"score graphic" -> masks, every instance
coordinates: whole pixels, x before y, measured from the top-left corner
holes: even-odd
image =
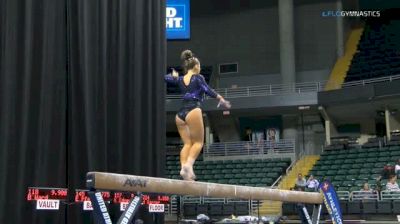
[[[168,204],[170,200],[169,196],[163,195],[142,195],[142,204],[146,205],[153,204]],[[135,197],[135,194],[130,192],[115,192],[114,195],[112,202],[115,203],[128,203],[131,199]]]
[[[156,209],[154,210],[158,209],[158,212],[164,211],[164,204],[168,204],[170,200],[169,196],[163,195],[142,195],[142,205],[149,205],[149,210],[150,208],[151,207]],[[127,192],[115,192],[113,202],[115,203],[119,203],[120,205],[120,210],[123,211],[126,209],[130,200],[135,197],[135,194]],[[160,205],[158,206],[153,206],[155,205]]]
[[[90,199],[88,194],[88,190],[76,189],[75,192],[75,202],[81,202],[90,201]],[[101,192],[104,201],[111,201],[111,193],[107,191],[105,191]]]
[[[28,190],[27,195],[26,197],[27,201],[36,201],[40,199],[46,199],[63,200],[63,201],[67,200],[67,196],[68,190],[65,188],[54,188],[34,187],[29,187]]]
[[[127,203],[135,196],[134,193],[126,192],[115,192],[114,195],[113,199],[113,203],[119,204],[122,203]]]
[[[59,210],[60,206],[60,202],[68,201],[68,188],[59,188],[37,187],[29,187],[27,191],[26,198],[27,201],[31,201],[36,203],[36,209],[41,210]],[[135,194],[131,192],[116,192],[102,191],[101,194],[105,202],[119,205],[121,211],[124,211],[131,199],[135,198]],[[168,204],[170,201],[170,197],[166,195],[159,195],[152,194],[148,195],[142,195],[142,205],[148,205],[150,210],[154,212],[160,212],[164,210],[164,204]],[[92,204],[87,190],[81,189],[75,189],[74,203],[82,203],[83,207],[83,210],[93,210]]]
[[[155,195],[151,196],[147,195],[143,195],[142,200],[143,198],[143,203],[141,203],[146,205],[153,204],[165,204],[169,203],[169,196],[161,195]]]
[[[36,209],[39,210],[59,210],[60,202],[61,201],[66,201],[67,199],[68,193],[68,189],[64,188],[55,188],[33,187],[29,187],[27,193],[26,197],[27,201],[35,201],[36,203]]]

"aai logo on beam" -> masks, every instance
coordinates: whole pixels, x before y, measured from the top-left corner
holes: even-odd
[[[166,15],[166,31],[167,39],[171,40],[176,39],[190,39],[190,0],[167,0]]]

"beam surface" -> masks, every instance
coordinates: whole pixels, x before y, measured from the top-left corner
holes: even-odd
[[[89,172],[87,175],[87,187],[91,189],[136,192],[161,193],[169,194],[198,196],[224,198],[233,198],[259,200],[268,200],[290,202],[295,202],[315,204],[323,204],[323,196],[319,193],[305,192],[273,189],[258,187],[253,187],[232,185],[190,181],[168,179],[164,178],[149,177],[101,172]]]

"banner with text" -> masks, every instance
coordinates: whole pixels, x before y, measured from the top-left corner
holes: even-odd
[[[336,193],[332,184],[328,181],[325,181],[320,184],[320,192],[322,192],[324,197],[324,202],[327,208],[328,212],[331,216],[331,217],[333,224],[342,224],[343,222],[342,214],[339,201]]]
[[[190,0],[167,0],[166,5],[166,35],[168,40],[181,39],[190,39]]]

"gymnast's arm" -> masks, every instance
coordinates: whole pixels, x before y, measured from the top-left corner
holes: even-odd
[[[213,98],[215,98],[219,100],[219,105],[222,105],[226,107],[226,108],[230,108],[231,107],[230,102],[225,100],[223,97],[210,87],[208,85],[205,81],[204,77],[203,76],[199,74],[199,78],[198,79],[201,87],[204,92],[209,96]]]
[[[165,76],[164,78],[167,83],[176,85],[178,82],[179,76],[177,72],[173,69],[172,68],[172,73],[170,73],[166,75]]]

